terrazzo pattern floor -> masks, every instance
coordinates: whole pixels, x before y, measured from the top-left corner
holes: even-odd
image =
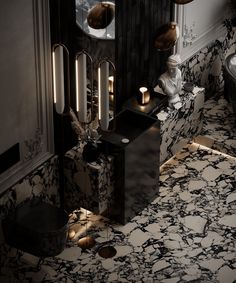
[[[236,158],[192,142],[161,167],[160,186],[159,194],[155,200],[127,224],[123,226],[113,223],[102,217],[88,214],[81,210],[74,211],[70,219],[70,227],[75,233],[74,237],[68,241],[66,249],[59,255],[53,258],[46,258],[37,266],[38,258],[12,249],[4,266],[1,271],[0,282],[64,282],[68,283],[75,282],[120,282],[175,283],[179,282],[212,283],[236,283]],[[101,258],[98,253],[98,248],[108,241],[116,248],[117,253],[113,258],[107,259]],[[96,244],[92,249],[82,250],[78,246],[78,239],[85,234],[86,228],[88,233],[94,237]]]

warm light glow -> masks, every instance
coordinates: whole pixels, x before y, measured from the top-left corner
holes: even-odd
[[[114,89],[114,76],[109,76],[109,93],[112,93],[113,95]]]
[[[100,65],[99,63],[98,72],[98,109],[100,128],[105,131],[108,129],[109,125],[109,78],[109,62],[105,61],[103,61]]]
[[[139,88],[139,89],[142,94],[141,98],[142,104],[145,104],[145,92],[147,92],[147,88],[146,87],[143,87]]]
[[[143,93],[147,91],[147,88],[145,87],[140,87],[139,90]]]
[[[140,87],[139,90],[138,98],[138,102],[140,105],[144,105],[148,103],[149,103],[150,99],[150,94],[147,88],[145,87]]]
[[[101,119],[101,70],[99,66],[98,71],[98,117],[100,121]]]
[[[53,49],[52,54],[52,61],[53,91],[53,99],[55,107],[55,109],[58,114],[62,114],[64,112],[65,102],[65,91],[64,78],[65,80],[64,73],[64,56],[63,51],[64,53],[64,48],[62,45],[58,45]]]
[[[76,109],[78,113],[78,117],[80,122],[82,122],[86,123],[87,121],[87,71],[87,55],[84,53],[80,53],[76,58]]]
[[[78,88],[79,90],[79,86],[78,71],[78,59],[76,59],[75,62],[75,70],[76,86],[76,110],[78,113],[79,109],[79,92]]]
[[[55,64],[55,51],[52,52],[53,69],[53,91],[54,103],[56,103],[56,75],[55,71],[56,67]]]

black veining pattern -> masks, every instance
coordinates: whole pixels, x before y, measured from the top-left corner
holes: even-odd
[[[235,244],[236,230],[236,193],[235,189],[236,171],[236,158],[196,143],[190,143],[161,167],[159,196],[142,211],[124,226],[111,222],[100,216],[81,210],[75,210],[70,217],[70,227],[74,232],[74,237],[68,240],[66,249],[57,257],[44,259],[37,267],[38,258],[12,249],[9,250],[7,259],[4,263],[0,277],[1,282],[92,282],[115,282],[180,283],[184,282],[217,283],[233,283],[236,279],[236,248]],[[117,254],[112,259],[103,259],[97,254],[98,249],[108,241],[117,249]],[[77,244],[78,238],[87,234],[93,236],[96,241],[95,247],[89,250],[81,250]]]

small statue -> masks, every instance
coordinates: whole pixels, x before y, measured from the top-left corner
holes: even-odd
[[[163,73],[159,78],[158,80],[158,84],[159,86],[162,90],[168,97],[168,104],[169,108],[174,109],[179,109],[182,105],[179,95],[180,92],[182,88],[182,79],[181,72],[178,66],[181,62],[180,57],[177,53],[176,55],[171,55],[168,59],[166,65],[167,63],[167,72]]]

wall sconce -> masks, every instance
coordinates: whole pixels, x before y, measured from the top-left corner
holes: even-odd
[[[63,114],[65,110],[66,100],[65,96],[66,92],[66,84],[67,86],[67,91],[69,95],[69,67],[68,69],[69,63],[69,54],[68,50],[64,45],[60,44],[55,44],[52,49],[52,60],[53,82],[53,97],[55,109],[58,114]],[[67,73],[67,77],[65,77],[65,73]],[[66,61],[66,66],[65,64]]]
[[[93,79],[92,62],[92,58],[84,51],[83,51],[76,55],[75,62],[75,69],[76,91],[76,110],[78,113],[78,117],[80,122],[86,123],[90,123],[92,119],[93,95]],[[90,84],[90,93],[91,103],[90,101],[91,110],[90,121],[88,121],[88,98],[87,89],[88,81]]]
[[[115,113],[115,97],[114,93],[115,85],[115,79],[114,81],[115,75],[115,68],[113,64],[113,63],[108,60],[103,60],[103,61],[99,63],[98,70],[98,117],[100,124],[101,129],[104,131],[108,131],[109,124],[110,120],[109,113],[110,112],[109,93],[114,95],[113,96],[112,102],[113,104],[113,113]],[[111,77],[110,75],[111,70],[113,73]]]
[[[146,87],[141,87],[140,86],[139,91],[137,95],[137,101],[139,105],[145,105],[149,103],[150,99],[150,93]]]

